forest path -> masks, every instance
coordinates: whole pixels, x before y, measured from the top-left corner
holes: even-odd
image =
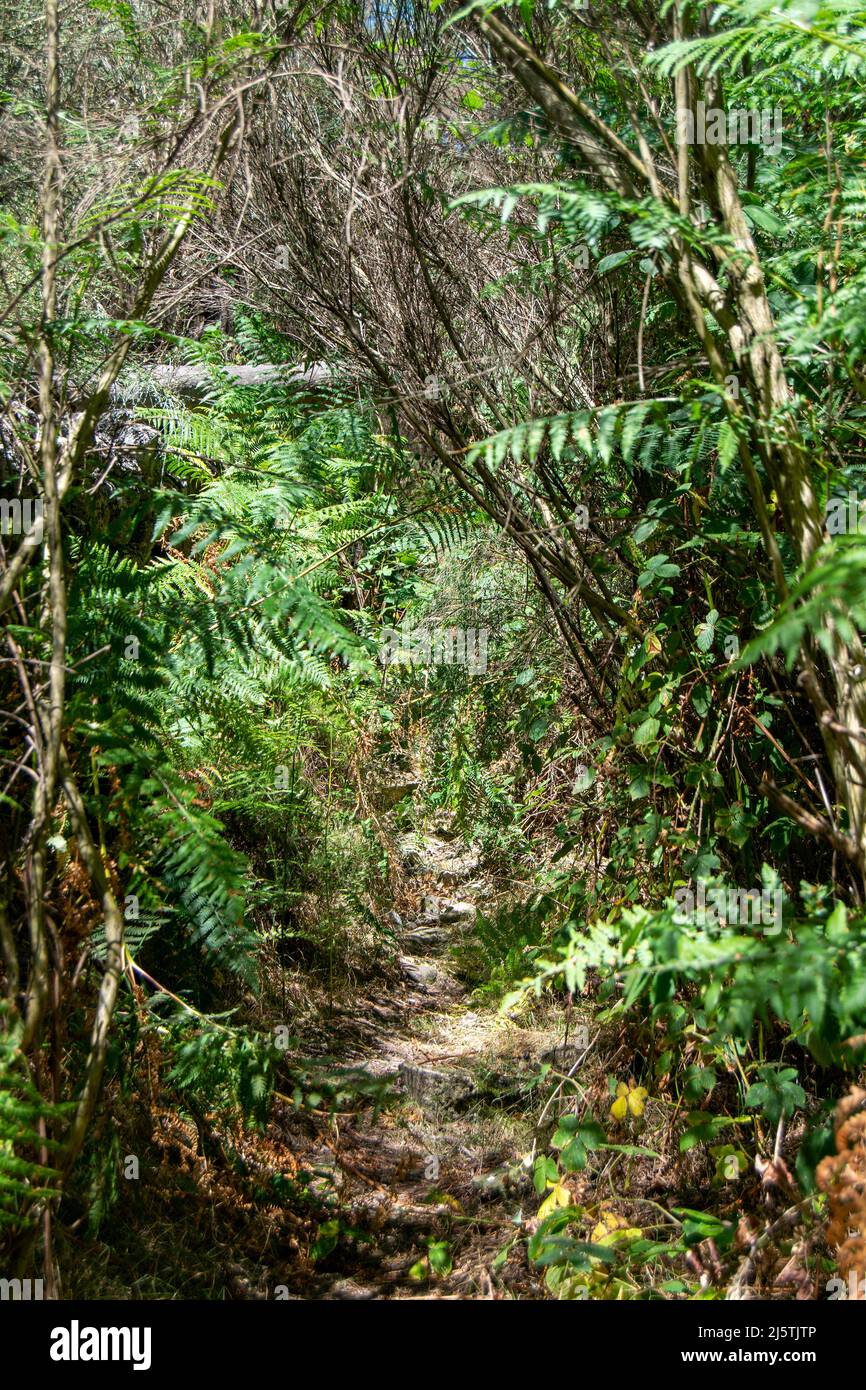
[[[538,1276],[527,1267],[519,1217],[534,1211],[532,1089],[543,1061],[560,1060],[560,1040],[549,1032],[523,1026],[472,1000],[454,973],[454,956],[472,935],[477,906],[489,889],[477,875],[477,861],[467,849],[430,836],[409,849],[411,867],[423,883],[422,909],[406,920],[390,914],[399,948],[400,980],[395,986],[355,1006],[341,1022],[342,1045],[336,1059],[370,1078],[390,1079],[390,1098],[380,1110],[372,1106],[351,1117],[336,1116],[320,1129],[313,1160],[323,1192],[337,1190],[343,1212],[335,1248],[317,1263],[316,1278],[301,1296],[318,1299],[537,1297]]]

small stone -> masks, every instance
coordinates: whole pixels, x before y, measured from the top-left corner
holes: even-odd
[[[450,901],[443,905],[440,912],[441,921],[452,924],[463,923],[467,924],[475,921],[477,909],[474,904],[466,901]]]
[[[399,957],[399,963],[402,970],[415,984],[426,988],[435,985],[439,972],[434,965],[425,964],[407,957]]]
[[[345,1278],[334,1282],[324,1297],[337,1300],[350,1300],[357,1301],[372,1300],[377,1298],[377,1289],[361,1285],[351,1279]]]
[[[395,843],[395,852],[398,859],[407,869],[411,870],[421,868],[422,858],[419,837],[412,832],[398,837]]]
[[[435,924],[426,925],[418,922],[403,938],[405,945],[417,948],[431,948],[445,946],[448,941],[448,933],[441,927]]]
[[[442,882],[456,884],[470,879],[479,869],[479,857],[471,852],[466,855],[448,858],[442,861],[439,871]]]

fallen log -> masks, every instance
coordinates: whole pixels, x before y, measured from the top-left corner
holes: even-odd
[[[295,389],[314,389],[333,381],[333,371],[326,363],[315,363],[306,368],[277,364],[231,366],[219,366],[219,375],[233,386],[248,387],[276,384]],[[200,365],[158,365],[149,369],[148,374],[159,387],[185,399],[195,399],[204,396],[214,383],[214,369]]]

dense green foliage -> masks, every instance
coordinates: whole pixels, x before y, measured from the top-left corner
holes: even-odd
[[[53,1269],[51,1225],[113,1240],[124,1166],[172,1113],[234,1180],[256,1171],[256,1198],[309,1222],[305,1269],[365,1240],[332,1185],[252,1168],[242,1135],[272,1136],[278,1104],[309,1121],[393,1104],[388,1082],[339,1031],[348,998],[363,1018],[371,980],[399,989],[401,913],[426,920],[400,842],[433,833],[475,855],[478,912],[449,957],[474,1005],[520,1025],[595,1032],[574,1065],[542,1060],[519,1088],[539,1201],[490,1269],[518,1242],[535,1289],[556,1298],[713,1297],[754,1278],[768,1166],[807,1229],[800,1286],[812,1292],[860,1257],[827,1237],[841,1200],[819,1164],[833,1149],[832,1105],[861,1079],[866,1032],[866,545],[862,517],[866,328],[865,11],[852,0],[659,4],[326,5],[318,10],[219,5],[206,23],[186,5],[171,30],[149,5],[93,4],[82,34],[67,35],[50,0],[40,29],[8,15],[17,45],[1,63],[4,123],[24,137],[3,202],[0,617],[4,620],[0,1061],[0,1217],[15,1269]],[[432,1237],[407,1279],[450,1278],[448,1242]],[[722,144],[695,129],[712,110],[735,117]],[[388,660],[396,640],[416,643],[413,660]],[[748,1241],[737,1229],[737,1203],[755,1216]],[[747,139],[736,116],[759,115]]]

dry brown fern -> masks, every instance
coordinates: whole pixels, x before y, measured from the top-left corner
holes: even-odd
[[[859,1288],[866,1273],[866,1090],[853,1086],[848,1094],[838,1104],[834,1118],[836,1133],[836,1154],[825,1157],[816,1168],[816,1180],[819,1188],[827,1195],[830,1216],[827,1232],[828,1245],[836,1247],[840,1275],[847,1280],[853,1270]]]

